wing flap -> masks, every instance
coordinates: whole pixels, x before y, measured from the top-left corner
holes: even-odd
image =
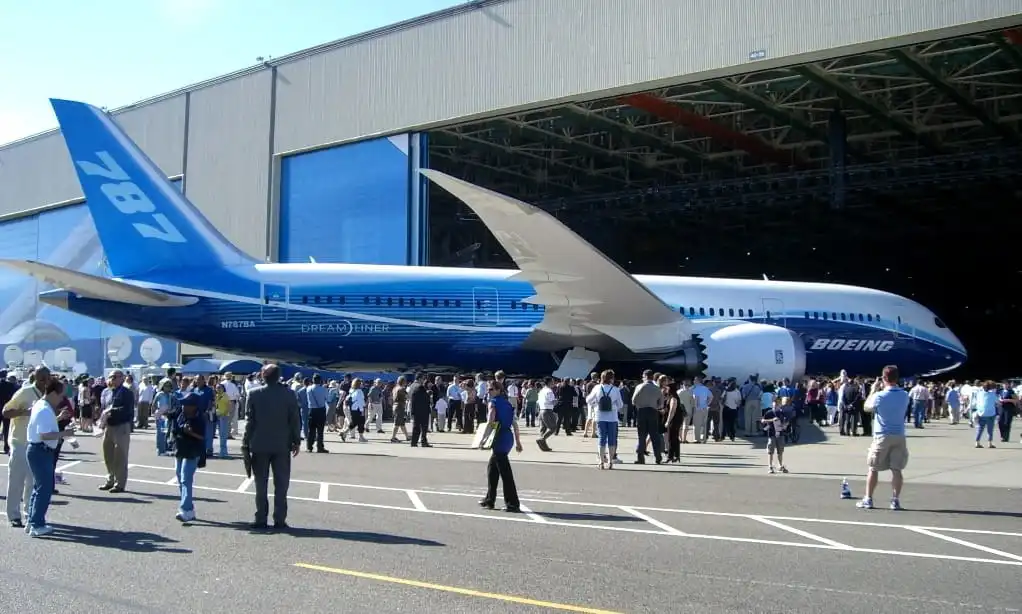
[[[154,290],[138,287],[124,282],[79,272],[33,261],[21,260],[0,259],[0,264],[20,271],[48,284],[65,289],[83,297],[149,307],[179,307],[194,304],[198,299],[194,297],[187,297],[168,294]]]
[[[571,330],[599,331],[635,352],[657,351],[679,345],[687,338],[684,329],[689,326],[688,320],[671,308],[610,259],[550,214],[536,207],[433,170],[421,170],[423,174],[464,203],[477,214],[521,270],[510,278],[531,283],[537,293],[524,302],[566,308]],[[537,327],[545,331],[548,317]],[[564,329],[563,323],[558,323],[556,329]]]

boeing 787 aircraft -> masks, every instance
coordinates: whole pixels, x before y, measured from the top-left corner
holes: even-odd
[[[33,261],[1,260],[5,264],[61,288],[42,292],[40,300],[71,311],[154,335],[231,352],[329,369],[392,371],[423,369],[437,372],[503,369],[511,373],[581,377],[600,365],[630,372],[647,367],[666,372],[734,377],[795,378],[807,373],[876,373],[885,364],[896,363],[906,375],[949,371],[965,360],[966,349],[946,325],[927,308],[897,295],[859,287],[816,283],[630,275],[552,216],[535,207],[430,169],[421,172],[476,212],[520,269],[506,270],[309,263],[265,264],[242,252],[223,237],[103,111],[83,103],[53,99],[53,105],[113,276],[112,280]]]

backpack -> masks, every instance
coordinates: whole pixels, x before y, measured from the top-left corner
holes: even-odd
[[[610,398],[607,390],[601,385],[601,395],[598,401],[598,407],[600,412],[613,412],[613,406],[611,398]]]

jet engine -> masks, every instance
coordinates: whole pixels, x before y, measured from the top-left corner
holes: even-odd
[[[804,343],[798,335],[783,327],[756,323],[744,323],[701,330],[673,356],[656,361],[657,365],[666,370],[684,371],[688,376],[698,375],[713,376],[724,378],[736,377],[741,383],[751,374],[757,374],[763,380],[792,379],[800,378],[805,374],[806,356]]]

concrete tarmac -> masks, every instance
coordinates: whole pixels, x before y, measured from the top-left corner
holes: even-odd
[[[511,458],[526,514],[479,509],[488,452],[467,449],[468,435],[434,433],[430,450],[385,442],[381,434],[366,444],[328,442],[332,454],[300,454],[293,465],[288,532],[253,533],[246,528],[254,510],[251,481],[246,479],[240,459],[212,459],[195,480],[198,521],[184,525],[174,520],[177,498],[172,459],[156,456],[151,433],[133,435],[129,491],[116,496],[96,490],[104,478],[98,440],[83,435],[81,451],[67,454],[61,465],[69,485],[61,487],[48,518],[59,530],[49,538],[31,539],[15,529],[0,526],[0,613],[40,614],[63,610],[158,613],[310,610],[350,612],[519,612],[542,611],[607,612],[1017,612],[1022,605],[1022,522],[1016,488],[992,487],[984,473],[1019,472],[1019,444],[1004,444],[995,450],[973,450],[963,428],[938,426],[911,434],[912,459],[901,512],[856,510],[853,500],[839,499],[840,474],[847,472],[856,496],[867,439],[822,437],[818,442],[789,447],[789,475],[768,475],[759,441],[686,446],[681,467],[619,465],[611,472],[596,469],[592,441],[561,437],[550,440],[557,452],[545,454],[531,448]],[[979,486],[961,485],[958,468],[971,465]],[[877,506],[887,505],[889,486],[885,480],[877,491]]]

